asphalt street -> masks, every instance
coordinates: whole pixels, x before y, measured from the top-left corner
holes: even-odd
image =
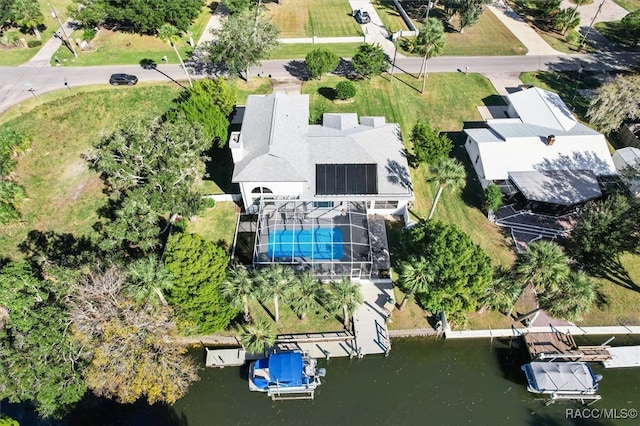
[[[31,97],[47,92],[65,88],[65,80],[71,89],[80,86],[99,84],[107,84],[111,74],[121,72],[137,75],[141,81],[168,81],[183,82],[186,76],[179,65],[158,64],[155,68],[144,68],[140,65],[101,66],[91,67],[0,67],[0,113],[11,106]],[[476,57],[439,57],[430,59],[428,63],[428,73],[465,71],[468,66],[470,71],[485,74],[530,71],[583,69],[589,71],[608,71],[624,68],[638,63],[639,59],[635,53],[606,52],[595,55],[522,56]],[[263,61],[262,65],[251,69],[250,75],[270,76],[276,78],[294,77],[305,78],[297,75],[302,66],[302,61],[282,60]],[[398,58],[396,72],[418,73],[421,62],[421,58]],[[195,77],[205,77],[201,74]]]

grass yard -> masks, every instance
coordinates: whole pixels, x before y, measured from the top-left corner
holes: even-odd
[[[351,15],[352,10],[348,0],[288,0],[280,4],[274,2],[264,3],[265,15],[271,18],[280,31],[280,38],[323,37],[338,37],[359,36],[363,35],[361,27]]]
[[[389,33],[394,33],[400,30],[409,30],[409,29],[406,23],[391,0],[372,0],[371,2],[382,21],[383,24]]]
[[[615,2],[616,3],[625,9],[630,12],[640,9],[640,0],[614,0]]]
[[[340,318],[318,305],[316,310],[309,312],[304,320],[300,320],[298,316],[293,311],[291,307],[281,301],[279,305],[280,322],[277,325],[277,333],[282,334],[312,332],[320,332],[343,331],[343,325]],[[263,320],[269,322],[274,322],[274,310],[272,300],[263,304],[256,301],[251,301],[249,309],[254,320]]]
[[[269,59],[304,59],[307,53],[315,49],[321,48],[330,50],[339,57],[346,58],[351,58],[357,50],[363,43],[331,43],[313,44],[309,43],[307,44],[281,44],[273,50],[269,56]]]
[[[229,251],[231,250],[233,243],[236,220],[236,204],[232,202],[217,202],[213,208],[208,208],[203,211],[196,217],[188,221],[187,228],[188,232],[196,233],[208,240],[219,244],[224,247]]]
[[[76,59],[69,50],[63,46],[53,56],[51,62],[52,66],[56,65],[56,55],[63,65],[76,66],[83,66],[137,64],[144,59],[150,60],[156,63],[163,63],[162,57],[167,56],[167,63],[180,63],[172,47],[167,43],[154,36],[142,35],[120,31],[113,31],[102,28],[93,41],[97,49],[90,51],[79,51],[79,55]],[[196,43],[200,37],[211,15],[211,7],[206,4],[190,28],[191,36]],[[185,34],[176,44],[185,61],[194,49],[188,44],[189,37]],[[82,37],[82,31],[76,31],[70,36],[73,39]]]
[[[166,110],[179,91],[173,86],[148,86],[142,85],[137,87],[83,91],[79,90],[70,96],[55,100],[27,111],[7,121],[3,125],[29,135],[33,139],[30,148],[19,161],[15,172],[17,181],[25,187],[27,198],[21,204],[22,222],[0,226],[0,256],[21,257],[17,247],[31,230],[45,231],[50,230],[59,233],[72,233],[77,236],[92,234],[92,226],[97,218],[96,209],[103,204],[102,183],[97,174],[89,169],[82,155],[102,133],[112,131],[121,123],[136,117],[148,117],[159,114]]]
[[[46,43],[53,35],[54,32],[60,28],[56,19],[51,16],[50,5],[55,9],[62,22],[66,20],[68,16],[67,7],[72,4],[72,0],[38,0],[39,5],[44,18],[44,25],[45,29],[41,30],[42,44]],[[29,48],[15,47],[8,47],[0,43],[0,66],[16,66],[28,61],[40,50],[40,47]],[[3,42],[8,41],[13,37],[23,38],[27,41],[36,40],[35,34],[26,34],[17,29],[12,29],[4,32],[1,37]]]
[[[523,55],[527,53],[527,49],[499,19],[489,9],[485,9],[477,23],[465,29],[463,34],[456,31],[446,31],[445,36],[446,41],[443,56],[462,56],[471,55],[480,56]]]
[[[489,9],[485,9],[477,23],[465,29],[463,33],[458,32],[457,17],[450,24],[446,22],[446,18],[441,8],[434,8],[429,16],[439,18],[445,25],[445,44],[442,56],[489,56],[512,55],[523,55],[527,53],[527,49],[499,19]],[[405,6],[410,17],[414,18],[414,23],[418,29],[421,25],[421,21],[417,21],[418,16],[422,19],[424,15],[424,10],[418,7],[423,3],[412,2],[417,6],[411,9]],[[410,56],[417,56],[417,54],[408,53],[402,49],[402,39],[399,40],[399,50],[404,54]]]

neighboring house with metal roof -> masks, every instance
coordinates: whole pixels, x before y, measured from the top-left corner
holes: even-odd
[[[536,87],[509,94],[507,113],[510,118],[486,120],[484,127],[463,129],[467,136],[465,147],[483,188],[494,182],[506,192],[518,191],[531,201],[570,206],[602,195],[598,181],[600,177],[616,175],[616,171],[604,136],[596,131],[579,122],[557,94]]]
[[[640,177],[634,176],[626,176],[624,171],[630,167],[640,168],[640,149],[633,147],[627,147],[616,150],[612,157],[614,163],[616,168],[621,175],[623,180],[634,197],[640,197]]]
[[[232,182],[239,184],[245,208],[249,210],[261,198],[287,198],[329,203],[337,203],[353,201],[365,202],[368,212],[402,214],[413,195],[408,165],[399,127],[397,123],[387,123],[384,117],[359,117],[354,113],[324,114],[322,125],[309,125],[309,95],[275,93],[268,95],[249,95],[240,132],[233,132],[229,143],[234,163]]]

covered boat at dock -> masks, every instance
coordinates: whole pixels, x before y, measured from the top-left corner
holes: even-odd
[[[249,387],[250,391],[265,392],[274,399],[313,399],[315,390],[321,383],[319,378],[324,376],[326,372],[324,368],[317,368],[317,361],[308,355],[298,351],[288,351],[286,352],[274,353],[265,359],[260,359],[250,364],[249,372]]]
[[[576,399],[583,400],[587,399],[596,400],[601,398],[597,395],[598,387],[598,383],[602,377],[594,374],[588,364],[581,362],[532,362],[521,366],[528,380],[528,390],[533,393],[550,395],[551,400],[560,399]]]

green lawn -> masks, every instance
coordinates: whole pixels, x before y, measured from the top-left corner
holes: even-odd
[[[342,37],[363,35],[362,29],[351,15],[352,10],[348,0],[289,0],[278,4],[274,2],[263,3],[267,17],[271,18],[279,29],[281,38],[320,37]]]
[[[615,2],[616,3],[625,9],[631,12],[640,9],[640,0],[614,0]]]
[[[489,56],[512,55],[523,55],[527,53],[527,49],[495,15],[487,8],[475,25],[464,29],[464,33],[459,33],[455,28],[455,19],[452,25],[445,27],[445,44],[442,56]],[[432,16],[438,17],[443,20],[446,19],[440,9],[434,9]],[[402,48],[402,38],[399,42],[399,48],[402,53],[406,55],[413,56],[418,55],[406,52]]]
[[[306,44],[281,44],[269,54],[269,59],[304,59],[307,53],[312,50],[321,48],[330,50],[338,56],[344,58],[348,58],[352,57],[362,43],[329,43],[313,44],[310,43]]]
[[[391,0],[371,0],[373,5],[381,19],[384,26],[390,34],[400,30],[409,30],[409,29],[404,20]]]
[[[56,65],[55,56],[59,59],[63,65],[76,66],[83,66],[133,64],[137,64],[144,59],[150,60],[156,63],[163,63],[163,57],[167,57],[167,63],[179,63],[178,57],[170,45],[154,36],[140,35],[131,33],[101,29],[94,41],[96,50],[80,51],[78,58],[74,58],[73,54],[63,46],[53,56],[51,62],[52,66]],[[206,4],[190,28],[191,36],[196,43],[200,37],[211,15],[211,8]],[[194,49],[188,44],[189,37],[185,34],[175,45],[185,61]],[[82,31],[75,31],[70,37],[79,39],[82,35]]]
[[[236,216],[236,204],[232,202],[217,202],[213,208],[208,208],[201,212],[197,217],[189,219],[187,229],[189,232],[196,233],[208,240],[213,242],[218,243],[230,251],[232,247],[235,232]]]
[[[40,5],[40,9],[44,17],[44,28],[41,32],[43,45],[52,37],[54,32],[60,28],[56,19],[51,16],[50,5],[55,9],[62,22],[64,22],[68,16],[67,7],[73,2],[70,0],[38,0]],[[40,47],[32,48],[19,48],[15,47],[9,48],[0,44],[0,66],[14,66],[22,64],[32,58],[40,49]],[[6,31],[2,35],[2,39],[9,38],[14,34],[28,41],[36,39],[35,35],[21,33],[18,29]]]

